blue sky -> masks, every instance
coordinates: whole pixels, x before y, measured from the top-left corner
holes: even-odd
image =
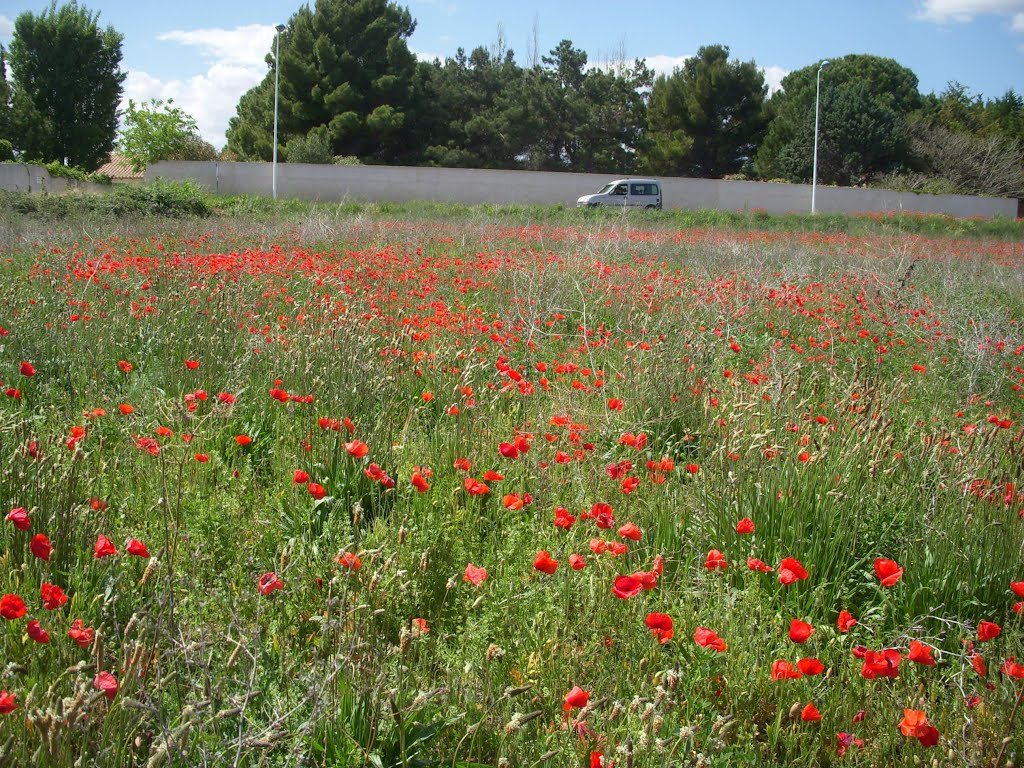
[[[537,38],[541,55],[568,37],[595,62],[644,57],[656,71],[671,71],[702,45],[718,43],[728,45],[734,58],[756,61],[774,87],[785,73],[822,59],[856,52],[892,57],[918,74],[922,92],[941,91],[951,79],[964,83],[972,92],[995,98],[1011,87],[1024,93],[1024,0],[751,0],[558,0],[407,0],[418,26],[409,45],[422,59],[452,55],[458,47],[493,46],[501,36],[523,64]],[[124,35],[122,67],[128,72],[125,99],[171,98],[197,119],[203,137],[220,147],[239,96],[262,78],[275,24],[284,23],[301,4],[298,0],[160,0],[96,0],[81,2]],[[0,0],[0,44],[9,42],[14,20],[22,11],[42,12],[50,0]]]

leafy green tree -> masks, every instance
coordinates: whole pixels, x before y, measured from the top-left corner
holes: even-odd
[[[859,156],[869,165],[854,167],[840,162],[834,166],[840,176],[824,176],[819,165],[819,180],[838,182],[844,176],[862,179],[893,167],[907,160],[906,117],[921,105],[916,74],[893,59],[852,54],[834,60],[822,74],[822,100],[829,91],[838,106],[857,103],[870,108],[871,119],[881,121],[877,126],[860,120],[860,125],[873,140],[882,138],[880,131],[888,130],[893,133],[884,136],[884,152],[872,152],[868,146],[846,151],[847,161]],[[755,157],[755,170],[764,178],[786,178],[796,181],[810,180],[802,169],[810,166],[795,162],[795,156],[806,148],[808,134],[813,142],[816,80],[820,64],[816,63],[790,73],[782,80],[782,89],[771,98],[769,107],[773,116],[766,135]],[[828,134],[838,124],[829,118],[827,109],[822,108],[822,132],[818,144],[840,141]]]
[[[139,106],[133,100],[129,101],[117,149],[131,161],[133,169],[137,171],[143,170],[146,166],[161,160],[184,159],[183,155],[187,154],[191,144],[199,140],[197,124],[193,117],[183,110],[173,106],[173,99],[166,101],[153,99]]]
[[[846,185],[865,183],[867,176],[893,170],[905,139],[904,121],[893,108],[874,98],[865,82],[851,82],[843,85],[823,88],[821,100],[821,121],[819,141],[818,176],[822,182]],[[796,181],[809,182],[812,177],[814,124],[811,120],[800,125],[797,134],[784,148],[778,162],[785,177]]]
[[[764,104],[767,91],[763,74],[754,62],[729,61],[729,48],[721,45],[700,47],[696,56],[689,59],[670,76],[662,75],[654,82],[648,112],[649,146],[644,158],[653,173],[715,178],[738,171],[751,160],[766,127]]]
[[[642,60],[617,69],[587,68],[587,52],[573,47],[571,41],[563,40],[549,55],[541,58],[544,66],[529,70],[519,97],[525,109],[541,117],[525,151],[526,163],[529,168],[583,172],[630,172],[636,167],[638,153],[643,143],[646,120],[646,90],[650,88],[653,74]]]
[[[291,18],[280,39],[279,144],[286,144],[291,138],[307,136],[313,128],[325,127],[334,155],[354,155],[375,162],[396,162],[419,152],[406,140],[420,92],[416,61],[405,42],[416,26],[408,10],[386,0],[319,0],[313,9],[304,5]],[[242,158],[271,160],[273,147],[274,61],[272,51],[267,58],[269,69],[264,81],[243,95],[227,132],[228,146]]]
[[[298,136],[289,140],[285,149],[285,158],[289,163],[330,164],[334,161],[331,149],[331,144],[327,129],[322,126],[312,130],[306,137]]]
[[[520,157],[531,136],[536,130],[542,116],[529,108],[522,96],[526,74],[515,62],[513,52],[504,50],[500,45],[493,53],[483,46],[475,49],[467,56],[461,48],[453,59],[422,65],[426,68],[425,89],[431,108],[417,127],[424,129],[425,157],[428,163],[449,167],[520,168]]]
[[[117,114],[125,75],[120,69],[122,36],[110,26],[100,29],[97,15],[72,0],[58,9],[54,0],[48,10],[38,15],[25,12],[16,17],[9,55],[14,91],[12,106],[12,135],[15,146],[27,159],[47,161],[58,160],[90,170],[95,169],[113,148],[117,125]]]

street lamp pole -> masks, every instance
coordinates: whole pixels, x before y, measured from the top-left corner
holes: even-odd
[[[280,35],[287,28],[282,24],[276,25],[275,50],[275,80],[274,103],[273,145],[272,152],[272,199],[277,200],[277,159],[278,137],[278,103],[280,58],[279,54],[280,48]]]
[[[831,63],[829,60],[823,60],[820,65],[817,74],[816,98],[815,103],[815,125],[813,159],[811,213],[816,214],[816,196],[818,157],[819,130],[820,112],[820,85],[822,70]]]

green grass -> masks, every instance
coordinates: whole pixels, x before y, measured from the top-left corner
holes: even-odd
[[[15,692],[18,709],[0,717],[0,765],[71,766],[82,757],[108,765],[589,766],[596,751],[621,766],[880,766],[1020,764],[1024,751],[1019,708],[1024,682],[999,672],[1008,657],[1024,658],[1022,625],[1009,584],[1024,580],[1021,397],[1024,374],[1024,250],[1017,223],[906,220],[878,221],[816,219],[674,212],[638,216],[554,209],[279,204],[253,198],[211,201],[212,217],[114,217],[108,209],[48,219],[42,208],[20,214],[6,197],[0,223],[0,394],[0,512],[24,506],[32,520],[28,532],[0,519],[0,593],[22,596],[28,615],[1,623],[2,691]],[[900,650],[899,677],[867,680],[854,648]],[[930,749],[900,733],[904,709],[923,710],[942,736]],[[814,656],[827,668],[821,675],[772,682],[771,663]],[[611,592],[616,576],[651,571],[664,563],[655,588],[621,600]],[[643,530],[623,554],[593,552],[591,539],[614,541],[626,521]],[[661,645],[644,626],[650,611],[672,617],[675,637]],[[906,569],[894,587],[882,588],[872,565],[883,556]],[[786,556],[800,559],[810,578],[783,586],[777,568]],[[70,600],[53,612],[40,604],[41,583],[61,585]],[[939,664],[926,668],[906,658],[913,639],[931,645]],[[696,627],[714,629],[729,646],[722,654],[695,644]],[[112,701],[92,687],[99,670],[113,673],[121,687]],[[605,530],[586,517],[598,501],[613,505],[615,524]],[[563,711],[564,696],[577,684],[591,694],[586,710]],[[66,636],[76,617],[97,634],[84,649]],[[803,646],[788,638],[792,618],[810,622],[816,631]],[[55,552],[45,563],[29,550],[35,533],[49,535]],[[96,560],[92,549],[100,533],[112,539],[120,554]],[[529,451],[511,459],[498,448],[528,434]],[[532,567],[540,549],[560,562],[551,576]],[[293,479],[298,469],[325,489],[320,500]],[[469,562],[489,571],[479,587],[462,579]],[[145,541],[153,560],[126,555],[129,538]],[[48,646],[28,639],[31,618],[51,633]],[[579,518],[568,531],[553,526],[557,506]],[[839,759],[839,732],[865,740]],[[261,595],[258,579],[272,571],[283,588]],[[999,623],[999,637],[979,642],[982,621]],[[726,570],[705,568],[710,549],[724,553]],[[971,643],[988,664],[984,679],[971,665]],[[843,608],[859,620],[847,634],[836,626]],[[469,494],[465,479],[487,482],[489,494]],[[820,723],[800,719],[808,702],[823,714]],[[771,574],[747,569],[748,556],[777,569]],[[419,493],[410,481],[417,468],[431,487]],[[639,483],[627,494],[611,466]],[[752,536],[734,530],[743,516],[756,522]],[[366,457],[353,456],[346,443],[366,443]]]

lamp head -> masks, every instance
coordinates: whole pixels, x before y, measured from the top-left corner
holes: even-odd
[[[823,69],[829,66],[831,62],[829,61],[831,60],[823,60],[820,64],[819,69]]]
[[[278,24],[275,28],[277,33],[279,34],[283,33],[286,29],[286,25],[282,24]]]

